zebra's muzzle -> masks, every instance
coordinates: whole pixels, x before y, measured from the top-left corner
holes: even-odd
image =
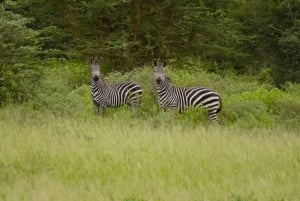
[[[98,81],[99,80],[99,76],[98,75],[94,75],[93,78],[94,81]]]
[[[161,78],[158,78],[155,80],[158,85],[161,84],[162,80]]]

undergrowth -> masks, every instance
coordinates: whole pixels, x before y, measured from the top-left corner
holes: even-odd
[[[223,101],[223,107],[218,116],[224,126],[233,126],[245,128],[275,128],[279,127],[295,131],[300,130],[299,112],[300,114],[300,89],[299,84],[287,83],[283,89],[279,89],[270,85],[260,84],[255,77],[245,76],[239,76],[230,72],[222,74],[208,73],[197,66],[188,66],[183,69],[173,68],[171,64],[167,69],[167,73],[171,78],[174,85],[183,86],[203,86],[212,88],[220,93]],[[45,68],[44,77],[38,88],[34,89],[37,95],[26,103],[20,106],[12,105],[1,110],[9,110],[12,114],[15,107],[22,111],[55,115],[57,117],[80,118],[92,118],[94,115],[93,106],[90,95],[90,67],[86,65],[71,63],[62,64],[58,63],[54,63],[52,67]],[[189,110],[183,115],[178,114],[178,112],[172,111],[163,112],[158,106],[153,78],[153,67],[145,66],[123,74],[115,72],[104,75],[108,83],[114,83],[124,81],[132,80],[140,84],[143,89],[142,103],[139,109],[137,118],[150,122],[156,125],[175,123],[185,126],[210,125],[206,111],[200,108]],[[134,116],[128,105],[117,109],[111,108],[108,109],[108,116],[114,116],[127,119]]]

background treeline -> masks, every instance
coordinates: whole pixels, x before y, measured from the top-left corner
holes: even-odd
[[[150,1],[134,0],[62,0],[58,1],[48,0],[7,0],[0,3],[0,104],[25,101],[34,95],[34,90],[43,77],[44,69],[47,65],[46,61],[51,58],[70,61],[85,62],[90,55],[101,55],[106,59],[102,71],[105,73],[113,71],[128,71],[147,64],[154,58],[163,58],[172,59],[178,68],[182,68],[182,64],[191,63],[206,63],[201,67],[208,71],[215,72],[221,74],[228,70],[240,74],[249,74],[257,75],[260,80],[280,87],[287,81],[300,82],[300,70],[299,66],[300,56],[300,0],[257,0],[253,1],[237,0],[157,0]]]

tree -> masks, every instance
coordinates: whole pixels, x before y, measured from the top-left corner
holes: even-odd
[[[277,86],[288,80],[299,82],[298,70],[299,62],[299,16],[300,4],[298,0],[258,0],[254,1],[240,0],[157,0],[150,1],[134,0],[62,0],[58,3],[50,0],[15,0],[9,10],[33,20],[26,24],[27,28],[40,32],[38,44],[41,48],[39,58],[62,57],[71,60],[86,60],[90,56],[100,55],[104,57],[103,71],[107,72],[113,70],[126,71],[149,62],[154,58],[168,58],[187,59],[194,58],[204,60],[213,63],[221,70],[230,68],[239,73],[250,73],[257,74],[261,72],[270,72]],[[267,67],[271,71],[264,71]]]
[[[255,36],[249,44],[248,51],[253,61],[248,67],[248,71],[252,71],[256,72],[261,70],[264,68],[270,68],[272,77],[274,80],[275,84],[279,86],[287,81],[300,82],[299,70],[300,34],[299,36],[300,26],[299,22],[300,12],[300,2],[297,0],[276,1],[272,0],[259,0],[257,1],[241,1],[239,8],[235,10],[234,16],[242,21],[244,34],[249,34]]]
[[[9,102],[22,102],[29,98],[32,94],[32,86],[38,78],[35,74],[39,73],[32,63],[38,51],[39,47],[37,46],[38,40],[37,41],[38,32],[31,29],[26,26],[30,21],[30,20],[23,17],[10,11],[5,10],[3,3],[0,7],[0,105]]]

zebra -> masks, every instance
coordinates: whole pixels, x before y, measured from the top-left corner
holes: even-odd
[[[161,108],[162,108],[165,112],[166,108],[178,109],[180,114],[184,113],[185,109],[189,107],[202,107],[207,109],[209,118],[211,121],[219,123],[217,116],[217,113],[221,111],[222,105],[222,101],[220,96],[217,92],[212,89],[200,87],[180,87],[172,85],[171,80],[165,73],[166,61],[161,62],[163,63],[158,64],[157,59],[153,60],[154,74],[154,80],[156,83],[156,88],[158,103]]]
[[[107,107],[113,107],[117,108],[125,104],[131,105],[132,110],[136,110],[138,106],[139,106],[141,102],[141,98],[143,91],[140,85],[130,81],[121,83],[111,84],[106,83],[103,76],[100,72],[100,66],[102,61],[101,58],[99,59],[90,58],[91,74],[91,95],[94,105],[95,116],[99,116],[99,108],[101,105],[102,112],[102,116],[105,117],[106,113]]]

